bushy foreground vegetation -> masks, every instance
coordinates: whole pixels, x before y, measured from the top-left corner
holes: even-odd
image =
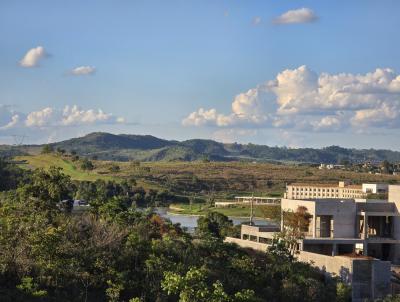
[[[0,301],[194,301],[328,301],[334,301],[343,298],[342,292],[334,280],[328,280],[307,264],[296,262],[286,248],[277,246],[268,253],[258,253],[243,250],[231,244],[223,243],[223,237],[233,231],[232,223],[221,213],[212,213],[199,220],[199,228],[194,236],[184,232],[179,225],[174,225],[151,211],[137,211],[130,196],[124,196],[112,187],[107,190],[95,189],[106,194],[93,194],[90,211],[75,215],[67,205],[58,201],[68,199],[88,185],[79,187],[58,169],[52,167],[49,171],[37,170],[31,173],[21,173],[5,164],[0,171],[0,183],[6,183],[1,196],[0,211]]]

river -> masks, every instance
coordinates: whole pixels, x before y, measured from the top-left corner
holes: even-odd
[[[198,216],[187,215],[181,214],[173,214],[168,212],[168,208],[157,207],[155,210],[159,215],[165,218],[170,219],[172,223],[180,223],[181,226],[185,228],[190,232],[193,232],[194,230],[197,226],[197,222]],[[243,218],[229,217],[235,225],[238,225],[249,221],[249,219]],[[272,223],[271,222],[267,220],[257,219],[253,219],[254,223],[257,225],[269,225]]]

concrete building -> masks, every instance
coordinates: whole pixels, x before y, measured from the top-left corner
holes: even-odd
[[[387,192],[388,188],[388,184],[371,184],[353,185],[345,181],[341,181],[336,184],[318,184],[296,183],[291,184],[286,186],[286,191],[283,197],[290,199],[325,199],[323,198],[331,199],[335,198],[342,199],[357,199],[366,198],[368,194],[375,193],[373,194],[383,193]]]
[[[372,184],[365,184],[359,188],[364,194],[388,192],[388,200],[372,200],[349,198],[308,198],[296,199],[282,198],[281,203],[282,214],[287,211],[294,212],[300,207],[305,207],[311,216],[310,222],[301,239],[298,240],[298,252],[297,256],[300,261],[309,262],[323,271],[328,275],[336,275],[353,287],[353,301],[363,301],[363,299],[374,299],[386,296],[390,293],[391,281],[391,264],[400,264],[400,185],[393,185],[389,186]],[[283,228],[285,224],[282,222],[281,226],[258,226],[242,225],[241,232],[241,238],[227,238],[226,241],[236,243],[243,247],[250,248],[261,251],[266,251],[268,247],[273,241],[277,231]]]
[[[299,241],[299,249],[304,251],[333,256],[347,254],[360,254],[391,262],[396,264],[400,263],[400,252],[398,247],[400,246],[400,232],[396,232],[396,227],[399,223],[400,212],[398,211],[396,202],[384,201],[365,201],[359,202],[353,199],[330,199],[298,200],[282,199],[282,211],[291,211],[295,212],[299,206],[306,207],[308,212],[312,217],[307,231],[304,235],[304,239]]]
[[[359,302],[371,299],[383,298],[391,293],[391,265],[390,261],[382,261],[373,257],[361,256],[354,254],[344,254],[334,255],[320,254],[316,251],[311,251],[299,250],[296,255],[298,261],[305,262],[317,267],[329,278],[334,277],[338,277],[345,283],[352,287],[352,302]],[[241,238],[226,237],[225,242],[234,243],[244,248],[248,248],[262,252],[266,252],[275,237],[276,229],[273,227],[242,225]],[[344,252],[338,249],[338,253]],[[343,244],[343,239],[339,242]],[[346,241],[344,244],[350,243]]]

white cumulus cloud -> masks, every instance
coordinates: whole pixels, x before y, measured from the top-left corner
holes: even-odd
[[[396,103],[383,103],[374,108],[358,110],[355,114],[351,121],[354,126],[365,127],[373,126],[378,127],[391,127],[395,128],[400,127],[400,100]]]
[[[21,117],[17,114],[11,116],[11,120],[5,125],[0,127],[0,130],[9,129],[13,128],[15,126],[19,123],[20,118]]]
[[[318,74],[304,65],[294,69],[283,70],[275,78],[236,96],[232,103],[232,111],[228,114],[219,113],[216,109],[201,109],[190,114],[183,120],[183,125],[201,126],[266,128],[270,127],[284,129],[292,128],[301,131],[340,131],[344,129],[358,131],[367,128],[400,128],[400,76],[391,69],[387,68],[379,68],[374,71],[364,74],[341,73],[337,74],[322,73]]]
[[[65,106],[65,107],[62,113],[61,124],[65,126],[80,125],[84,124],[105,123],[116,123],[118,119],[111,114],[104,113],[101,109],[95,110],[94,109],[84,110],[80,109],[78,106],[74,105],[75,106]]]
[[[8,107],[10,106],[0,105],[0,130],[30,128],[64,127],[70,127],[84,125],[115,124],[125,123],[125,118],[116,116],[110,113],[106,113],[100,109],[91,109],[85,110],[76,105],[70,106],[66,106],[61,110],[51,107],[47,107],[40,110],[32,111],[26,114],[12,110]]]
[[[48,56],[43,46],[38,46],[27,51],[27,52],[24,56],[19,62],[20,66],[28,68],[35,67],[37,67],[42,59]]]
[[[274,23],[279,24],[285,24],[304,23],[308,23],[316,21],[318,18],[317,16],[311,9],[307,8],[299,8],[301,9],[290,10],[275,18]]]
[[[53,108],[49,107],[47,107],[43,109],[38,111],[34,111],[28,114],[25,121],[25,125],[28,127],[42,127],[49,126],[55,119],[54,112]]]
[[[344,121],[340,116],[324,116],[319,120],[311,122],[311,124],[314,129],[314,130],[321,131],[335,131],[339,130],[343,127]]]
[[[182,121],[183,125],[188,126],[197,126],[210,125],[214,125],[214,124],[218,125],[217,121],[218,117],[216,109],[205,110],[201,108],[197,111],[192,113]]]
[[[268,116],[264,111],[261,94],[264,92],[259,88],[255,88],[247,91],[236,96],[232,104],[232,113],[228,115],[217,113],[216,109],[212,109],[206,110],[201,108],[197,111],[193,112],[183,120],[183,125],[188,126],[193,126],[212,125],[224,127],[228,126],[253,125],[260,125],[266,123],[268,120]]]
[[[71,74],[76,76],[85,75],[91,75],[95,73],[96,72],[96,68],[92,66],[80,66],[71,70]]]
[[[10,106],[4,105],[0,105],[0,130],[5,130],[10,129],[16,126],[19,122],[22,114],[13,110]]]

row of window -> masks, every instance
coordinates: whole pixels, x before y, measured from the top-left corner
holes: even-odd
[[[294,194],[295,190],[297,192],[304,192],[302,191],[309,192],[325,192],[338,193],[339,191],[339,189],[327,188],[305,188],[292,187],[292,191]],[[360,190],[353,190],[345,189],[344,188],[343,193],[357,194],[361,194]]]
[[[294,193],[293,196],[292,194],[293,198],[302,197],[326,197],[339,198],[339,194],[330,193],[324,194],[326,193],[318,193],[320,194],[314,193],[305,193],[302,192],[298,193]],[[362,195],[360,194],[345,194],[340,198],[355,198],[362,197]]]
[[[343,190],[343,193],[354,193],[352,194],[356,193],[359,193],[359,190]]]
[[[298,187],[296,188],[292,187],[292,191],[294,192],[295,191],[308,191],[313,192],[311,191],[318,192],[316,191],[321,192],[321,191],[324,192],[336,192],[336,193],[340,191],[337,189],[330,188],[332,189],[326,188],[328,189],[322,188],[323,189],[319,188],[318,189],[316,188],[298,188]]]
[[[296,197],[297,196],[301,196],[301,198],[304,194],[304,196],[315,197],[334,197],[338,198],[340,196],[337,194],[329,194],[321,193],[323,194],[309,193],[298,193],[293,195]]]

